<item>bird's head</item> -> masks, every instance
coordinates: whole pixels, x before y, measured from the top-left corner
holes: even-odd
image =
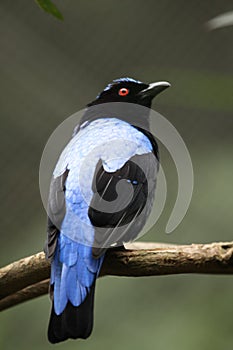
[[[88,104],[80,123],[81,126],[85,122],[89,122],[101,118],[116,118],[121,119],[133,125],[145,128],[149,128],[149,113],[153,98],[171,85],[167,81],[162,81],[148,84],[129,78],[120,78],[107,85],[105,89],[100,93],[97,96],[95,100]]]
[[[150,108],[153,98],[171,85],[168,82],[164,81],[157,82],[149,84],[144,83],[140,81],[135,80],[131,78],[121,78],[115,80],[106,86],[102,92],[98,94],[95,100],[88,104],[88,107],[104,103],[117,102],[122,102],[138,104],[146,107]]]

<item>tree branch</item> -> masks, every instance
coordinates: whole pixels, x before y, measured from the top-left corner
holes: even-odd
[[[8,308],[16,305],[25,301],[38,297],[47,293],[49,289],[49,279],[45,280],[37,283],[22,289],[17,292],[6,297],[0,300],[0,311],[2,311]]]
[[[112,249],[107,252],[101,271],[100,276],[110,275],[121,276],[131,276],[135,277],[190,273],[215,274],[233,274],[233,242],[203,244],[181,245],[172,245],[137,242],[125,245],[126,250],[118,249]],[[0,269],[0,310],[3,310],[19,303],[47,293],[49,284],[50,264],[45,258],[44,253],[41,252],[34,255],[15,262]]]

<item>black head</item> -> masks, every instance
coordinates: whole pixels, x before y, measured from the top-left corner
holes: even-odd
[[[135,80],[131,78],[121,78],[115,80],[111,83],[107,85],[107,87],[97,96],[95,100],[86,106],[92,106],[104,103],[115,102],[120,102],[133,103],[141,105],[150,108],[153,98],[161,92],[170,86],[170,84],[164,81],[150,84],[147,84],[140,81]]]
[[[116,118],[121,119],[135,126],[138,126],[142,128],[149,128],[149,112],[153,98],[171,85],[165,81],[148,84],[129,78],[122,78],[115,80],[107,86],[96,98],[93,102],[89,103],[79,124],[81,125],[86,122],[90,122],[100,118]],[[139,106],[148,108],[138,108]],[[77,127],[75,134],[79,129]],[[111,104],[114,103],[114,106]]]

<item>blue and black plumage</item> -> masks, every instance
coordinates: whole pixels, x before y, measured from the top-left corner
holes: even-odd
[[[90,335],[93,325],[93,310],[95,282],[101,268],[106,250],[110,247],[123,244],[136,238],[143,227],[150,213],[153,204],[159,160],[157,143],[149,130],[149,113],[137,115],[128,112],[121,114],[119,109],[111,109],[111,102],[128,102],[127,106],[134,104],[150,108],[152,99],[171,84],[165,82],[147,84],[128,78],[122,78],[113,81],[98,95],[94,101],[88,104],[82,119],[71,140],[62,153],[55,168],[51,182],[48,209],[48,236],[46,244],[46,252],[47,258],[51,259],[51,269],[50,292],[53,304],[48,331],[48,338],[51,343],[57,343],[70,338],[86,338]],[[119,181],[123,187],[121,202],[117,201],[118,194],[117,189]],[[129,185],[133,188],[131,200],[127,202]],[[113,205],[113,210],[104,210],[102,204]],[[102,110],[100,106],[109,106]]]

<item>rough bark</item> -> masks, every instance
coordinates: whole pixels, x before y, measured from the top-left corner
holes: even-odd
[[[101,271],[100,276],[109,275],[135,277],[190,273],[213,274],[233,274],[233,242],[203,244],[181,245],[174,245],[158,244],[146,242],[136,242],[125,246],[126,250],[120,249],[112,249],[108,251]],[[48,281],[50,270],[50,263],[46,260],[43,251],[34,255],[15,262],[0,269],[0,311],[9,307],[44,294],[48,292]]]

